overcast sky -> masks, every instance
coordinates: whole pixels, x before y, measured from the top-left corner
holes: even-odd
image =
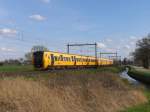
[[[16,58],[23,57],[24,53],[29,51],[33,45],[43,45],[47,47],[51,50],[65,52],[66,44],[70,42],[73,43],[90,43],[97,42],[98,46],[101,51],[110,52],[114,52],[118,51],[120,55],[124,56],[128,56],[129,52],[133,51],[135,47],[135,42],[139,39],[146,35],[150,32],[150,0],[0,0],[0,55],[0,59]]]

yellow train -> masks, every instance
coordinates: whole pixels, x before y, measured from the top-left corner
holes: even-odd
[[[113,60],[108,59],[104,58],[96,58],[91,56],[87,56],[72,54],[63,53],[55,52],[47,51],[49,52],[39,51],[38,52],[34,52],[33,55],[33,59],[32,59],[34,67],[38,69],[42,69],[55,68],[74,68],[85,67],[89,67],[106,66],[113,65]]]

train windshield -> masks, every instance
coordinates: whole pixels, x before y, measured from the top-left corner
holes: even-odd
[[[34,62],[33,60],[34,64],[34,67],[39,68],[43,67],[43,56],[44,52],[42,51],[37,51],[39,52],[34,52],[33,55]]]

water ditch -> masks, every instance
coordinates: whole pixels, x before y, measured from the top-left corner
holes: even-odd
[[[141,83],[128,75],[128,68],[126,68],[126,70],[119,74],[121,78],[128,80],[130,84],[137,85],[139,85]]]

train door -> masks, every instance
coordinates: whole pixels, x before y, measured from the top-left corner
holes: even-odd
[[[88,56],[86,60],[87,64],[88,66],[89,64],[89,60]]]
[[[54,54],[51,54],[51,66],[55,65],[54,64]]]
[[[74,56],[74,66],[76,66],[76,56]]]

